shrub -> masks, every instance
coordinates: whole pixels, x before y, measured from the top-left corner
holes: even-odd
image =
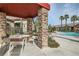
[[[50,37],[48,37],[48,46],[51,48],[56,48],[60,46],[57,42]]]

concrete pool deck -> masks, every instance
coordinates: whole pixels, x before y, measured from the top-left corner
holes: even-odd
[[[26,44],[26,45],[22,54],[19,54],[19,56],[79,56],[79,43],[77,42],[72,41],[64,39],[64,38],[55,37],[51,37],[55,39],[53,40],[56,40],[60,45],[60,47],[56,48],[49,48],[49,47],[41,49],[39,48],[34,44],[29,44],[31,43]],[[4,55],[7,56],[7,53]],[[16,56],[17,56],[17,55],[16,54]]]

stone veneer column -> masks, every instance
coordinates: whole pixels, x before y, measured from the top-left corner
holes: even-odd
[[[27,31],[30,36],[32,36],[32,18],[28,18],[27,21]]]
[[[0,38],[6,36],[6,14],[2,12],[0,12]]]
[[[48,10],[44,8],[40,8],[38,11],[38,17],[41,23],[40,28],[38,29],[40,29],[38,33],[38,46],[41,48],[49,46],[48,45]]]

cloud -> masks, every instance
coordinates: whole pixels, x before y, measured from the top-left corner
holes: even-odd
[[[75,15],[79,16],[79,4],[70,4],[66,3],[68,4],[64,4],[63,15],[68,14],[69,16],[70,17],[74,15]],[[68,23],[70,23],[70,20],[68,20]],[[70,19],[70,18],[69,17],[69,19]]]
[[[71,4],[67,3],[63,5],[65,6],[63,7],[67,8],[71,6]]]
[[[71,4],[64,4],[64,9],[63,14],[65,14],[74,15],[72,14],[76,12],[74,10],[71,6]]]

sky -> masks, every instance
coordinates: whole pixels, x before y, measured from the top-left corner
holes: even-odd
[[[48,14],[48,24],[55,25],[59,25],[60,23],[59,17],[61,16],[65,16],[63,15],[68,14],[69,16],[68,23],[72,23],[71,22],[70,20],[71,16],[75,15],[79,16],[79,3],[72,3],[74,4],[70,3],[53,3],[51,4],[50,5],[50,10]],[[63,23],[64,25],[64,20]]]

